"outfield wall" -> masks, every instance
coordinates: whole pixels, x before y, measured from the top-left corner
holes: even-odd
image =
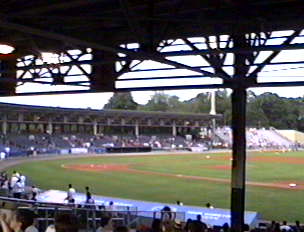
[[[277,130],[279,133],[293,142],[295,142],[299,143],[304,144],[304,133],[302,132],[301,132],[294,130]]]

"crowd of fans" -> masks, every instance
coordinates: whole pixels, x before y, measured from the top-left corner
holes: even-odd
[[[11,176],[9,176],[7,172],[4,171],[0,173],[0,185],[1,195],[6,196],[22,199],[33,200],[35,201],[39,190],[36,186],[32,185],[33,186],[28,186],[26,183],[26,176],[14,170]]]
[[[104,212],[97,224],[95,230],[98,232],[145,232],[229,232],[230,230],[228,223],[221,226],[217,226],[209,225],[203,222],[201,215],[197,215],[196,221],[189,219],[185,222],[176,219],[176,212],[173,212],[167,205],[162,209],[158,218],[154,218],[150,226],[146,223],[138,225],[134,228],[128,228],[124,225],[115,223],[112,219],[118,216],[116,209],[112,201],[107,205],[95,205],[89,186],[85,186],[85,201],[81,204],[75,202],[75,197],[76,191],[71,184],[68,183],[66,197],[63,201],[69,205],[66,206],[81,207]],[[54,223],[47,228],[43,228],[36,223],[37,229],[35,226],[35,218],[43,216],[34,214],[33,210],[25,209],[14,211],[0,209],[0,231],[5,232],[36,232],[41,231],[52,232],[65,231],[69,232],[76,231],[86,231],[80,222],[79,215],[72,212],[56,215]],[[10,176],[5,172],[1,173],[0,178],[1,190],[5,190],[10,197],[25,199],[36,201],[39,189],[34,186],[27,186],[26,176],[14,170]],[[293,224],[289,224],[285,221],[281,223],[273,221],[270,223],[261,223],[255,228],[250,228],[245,224],[243,231],[264,232],[304,232],[304,228],[298,220]],[[206,203],[206,207],[213,208],[210,203]],[[177,205],[183,205],[183,202],[177,201]]]
[[[159,150],[178,150],[201,151],[213,148],[231,148],[232,144],[232,131],[230,127],[221,127],[214,130],[210,130],[205,135],[197,136],[188,135],[184,136],[160,135],[141,135],[137,137],[132,135],[101,135],[72,134],[68,135],[64,134],[56,134],[52,135],[46,134],[41,134],[29,135],[23,134],[2,136],[0,140],[0,160],[10,156],[25,155],[33,155],[47,153],[81,153],[92,152],[94,153],[105,152],[105,148],[120,147],[150,147]],[[247,145],[248,149],[275,149],[288,151],[289,150],[296,150],[304,145],[294,143],[282,136],[273,129],[264,129],[248,128],[246,133]]]
[[[74,212],[67,213],[65,212],[56,214],[54,217],[53,223],[47,226],[46,228],[39,225],[39,220],[36,219],[42,216],[41,215],[37,215],[32,208],[21,208],[14,210],[0,209],[0,231],[5,232],[76,232],[82,231],[111,232],[231,232],[228,223],[218,226],[208,225],[202,221],[201,215],[197,215],[195,220],[188,219],[185,223],[175,219],[173,214],[168,206],[165,206],[161,211],[161,216],[147,223],[141,223],[134,225],[129,228],[125,225],[117,222],[111,213],[104,211],[101,217],[95,227],[88,229],[81,218],[81,216]],[[254,228],[250,228],[248,224],[244,224],[243,231],[260,232],[304,232],[304,227],[297,221],[289,225],[285,220],[281,223],[274,221],[270,223],[261,223]]]
[[[35,135],[7,135],[4,139],[0,140],[0,160],[8,157],[24,155],[30,155],[58,153],[62,154],[65,153],[81,153],[103,151],[105,151],[101,149],[117,147],[150,147],[153,149],[163,149],[165,150],[170,149],[191,150],[191,147],[208,147],[211,141],[201,138],[187,138],[180,136],[163,135],[153,136],[141,135],[137,137],[133,136],[105,135],[71,135],[53,134],[55,135],[41,134],[37,134]]]
[[[269,129],[261,128],[263,129],[249,128],[246,131],[247,148],[252,149],[271,149],[284,150],[286,151],[291,150],[295,150],[303,146],[303,144],[295,143],[281,135],[273,128]],[[221,138],[220,142],[223,147],[230,148],[232,145],[232,129],[229,127],[222,127],[215,130],[215,135]]]

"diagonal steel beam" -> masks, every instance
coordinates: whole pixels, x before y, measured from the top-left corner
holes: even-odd
[[[224,48],[211,50],[207,49],[201,49],[197,51],[191,51],[193,50],[185,51],[175,51],[163,52],[162,54],[166,56],[166,57],[175,56],[186,56],[193,55],[210,54],[214,54],[235,53],[248,53],[262,51],[276,51],[289,50],[293,50],[304,49],[304,43],[294,43],[296,44],[281,45],[283,44],[277,45],[256,46],[252,46],[247,48]]]
[[[252,71],[249,75],[249,77],[255,77],[264,67],[270,63],[271,63],[272,60],[279,55],[281,51],[279,50],[277,51],[275,51],[266,58],[262,65],[259,66]],[[290,45],[290,44],[293,40],[295,38],[300,35],[301,31],[302,30],[296,30],[293,34],[288,37],[282,44],[283,46],[286,45]]]
[[[219,61],[215,59],[213,59],[206,54],[201,54],[200,56],[208,62],[210,66],[214,69],[216,74],[220,77],[224,79],[231,79],[231,77],[223,70]],[[192,42],[187,39],[183,39],[184,42],[194,51],[199,51],[199,50]]]
[[[18,31],[39,36],[59,41],[67,42],[73,44],[105,51],[117,54],[117,53],[121,53],[129,56],[134,59],[145,60],[151,60],[179,68],[188,70],[208,76],[213,77],[218,77],[217,75],[211,72],[206,71],[177,62],[166,59],[165,57],[157,53],[149,53],[142,51],[134,51],[123,48],[117,47],[113,47],[93,42],[86,41],[57,33],[26,26],[19,24],[13,23],[0,19],[0,27]]]
[[[84,75],[89,76],[89,74],[82,66],[81,68],[81,64],[77,64],[75,65],[79,70],[80,68],[81,72],[83,72]],[[71,60],[72,61],[76,61],[77,62],[79,58],[78,56],[78,59],[73,57],[73,56],[68,53],[70,52],[64,52],[64,54],[66,54]]]

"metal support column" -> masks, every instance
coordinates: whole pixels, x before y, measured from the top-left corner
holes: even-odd
[[[94,136],[98,134],[98,126],[97,121],[98,120],[94,119],[93,124],[93,134]]]
[[[53,125],[51,117],[48,121],[47,129],[47,133],[50,135],[54,134],[53,133]]]
[[[244,221],[245,199],[245,182],[246,174],[245,176],[246,168],[246,132],[245,128],[246,122],[246,88],[239,87],[241,88],[234,88],[231,96],[232,106],[232,127],[233,139],[232,156],[233,160],[232,162],[231,191],[231,230],[234,232],[241,232]]]
[[[2,130],[2,134],[6,135],[7,133],[7,129],[8,125],[7,120],[7,115],[3,115]]]
[[[175,119],[172,123],[172,136],[174,136],[174,138],[177,134],[176,123]]]
[[[136,120],[135,125],[135,136],[138,137],[139,135],[139,125],[138,120]]]

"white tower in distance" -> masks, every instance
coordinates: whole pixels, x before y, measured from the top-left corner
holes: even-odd
[[[210,98],[211,102],[210,115],[216,115],[216,90],[212,90],[210,93],[211,97]]]

